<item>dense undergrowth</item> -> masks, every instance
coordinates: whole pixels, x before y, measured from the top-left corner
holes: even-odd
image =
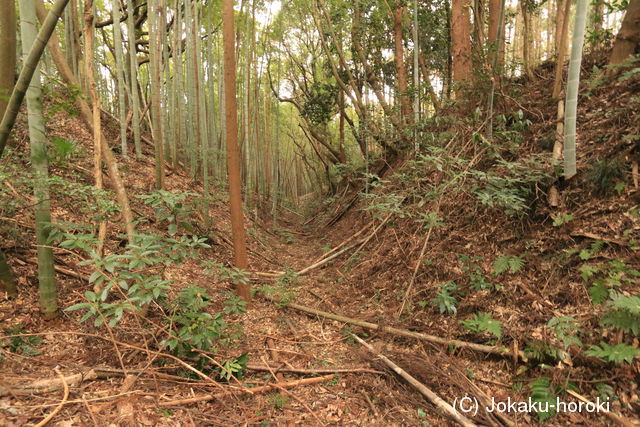
[[[510,86],[490,140],[483,135],[480,110],[464,115],[454,105],[447,112],[419,124],[429,131],[417,154],[395,161],[384,176],[367,175],[366,191],[345,195],[314,202],[316,236],[331,233],[331,241],[317,239],[324,252],[371,221],[383,225],[369,244],[344,256],[328,270],[323,292],[343,314],[449,338],[503,347],[523,356],[511,366],[495,365],[507,377],[508,394],[545,403],[572,391],[613,400],[614,409],[637,414],[638,338],[640,331],[640,224],[639,191],[630,167],[638,159],[640,74],[634,62],[620,73],[604,76],[594,66],[585,85],[589,89],[581,101],[579,176],[564,183],[550,153],[555,117],[554,105],[548,101],[549,70],[541,68],[538,82]],[[119,209],[110,190],[95,190],[91,179],[89,158],[81,132],[75,140],[62,134],[52,138],[50,187],[54,218],[48,231],[59,262],[77,275],[60,287],[65,319],[79,329],[139,342],[182,359],[201,372],[229,382],[243,377],[249,357],[244,349],[246,304],[231,292],[231,285],[253,281],[256,292],[275,297],[283,303],[293,300],[306,287],[291,269],[273,280],[260,282],[248,272],[231,267],[229,247],[224,245],[228,219],[220,214],[225,193],[219,188],[204,221],[199,188],[177,171],[168,191],[149,191],[150,169],[124,162],[123,169],[129,173],[139,232],[129,241],[119,233]],[[0,166],[0,179],[10,190],[0,192],[3,248],[19,259],[33,258],[30,223],[33,178],[29,172],[24,140],[18,138],[15,149],[6,154]],[[17,336],[0,342],[2,352],[37,355],[39,338]],[[436,358],[443,352],[470,359],[465,375],[473,381],[485,359],[452,347],[427,351]],[[34,268],[25,262],[16,267],[23,286],[33,287]],[[33,325],[9,322],[2,332],[12,336],[36,330]],[[561,188],[562,204],[551,209],[546,198],[552,184]],[[255,222],[249,231],[253,247],[260,247],[264,233]],[[278,228],[274,233],[289,246],[299,244],[293,233]],[[53,122],[72,113],[64,108],[54,108]],[[224,291],[214,295],[209,282],[225,283]],[[100,222],[111,228],[107,240],[100,237]],[[554,419],[554,411],[537,413],[539,421]],[[279,395],[270,397],[273,407],[283,404]],[[188,378],[195,375],[182,367],[177,373]],[[344,166],[345,174],[354,175],[357,167]],[[57,133],[66,123],[56,122]]]

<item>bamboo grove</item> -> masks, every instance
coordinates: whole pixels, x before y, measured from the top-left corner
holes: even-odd
[[[486,136],[491,137],[494,99],[503,77],[535,78],[535,66],[559,58],[553,100],[559,102],[558,124],[562,121],[560,85],[571,33],[573,37],[568,93],[575,96],[583,42],[588,50],[610,43],[621,25],[610,62],[622,62],[636,47],[627,41],[637,35],[638,0],[631,0],[623,23],[624,5],[597,0],[589,8],[585,0],[578,0],[575,9],[569,0],[474,1],[418,0],[339,0],[239,1],[149,0],[58,0],[49,5],[40,0],[19,1],[21,72],[0,126],[0,156],[21,102],[26,93],[34,172],[45,178],[47,173],[44,136],[39,88],[40,72],[73,92],[82,119],[94,134],[95,186],[101,189],[103,161],[122,210],[127,235],[135,234],[133,217],[118,162],[154,157],[156,189],[163,189],[168,169],[182,168],[204,184],[202,213],[207,223],[207,202],[223,190],[229,176],[230,191],[243,194],[245,212],[254,215],[270,214],[276,221],[279,207],[295,206],[307,195],[335,195],[352,183],[379,173],[392,159],[418,150],[430,140],[425,124],[444,109],[456,106],[465,114],[486,114]],[[567,99],[565,161],[575,155],[575,100]],[[44,230],[38,229],[40,282],[53,281],[51,254],[44,244]],[[2,40],[15,34],[14,1],[3,0]],[[119,141],[108,141],[102,131],[105,114],[119,124]],[[236,154],[227,152],[230,137],[239,141],[240,178],[231,177]],[[48,206],[39,203],[36,224],[50,222]],[[15,70],[15,59],[3,52],[3,69]],[[48,200],[47,187],[36,187],[36,200]],[[240,226],[233,242],[244,242],[244,230]],[[565,176],[571,177],[571,165],[565,166]],[[232,205],[240,219],[242,206]],[[48,48],[43,61],[39,59],[46,43]],[[242,256],[237,256],[236,265],[243,268]],[[54,305],[43,311],[55,312]]]
[[[535,64],[555,57],[559,49],[564,15],[573,19],[573,9],[561,1],[505,3],[503,11],[499,1],[475,2],[472,8],[441,1],[389,2],[383,1],[329,2],[325,0],[277,2],[246,0],[236,4],[237,91],[243,190],[247,207],[264,209],[311,192],[334,193],[339,182],[355,168],[364,168],[382,156],[393,155],[414,146],[414,141],[424,138],[416,124],[437,112],[460,88],[487,86],[494,52],[499,74],[530,75]],[[213,1],[151,0],[147,2],[112,0],[88,2],[70,1],[56,35],[65,59],[83,94],[93,93],[83,58],[95,59],[94,79],[100,107],[121,123],[118,147],[123,157],[141,157],[151,149],[155,158],[157,188],[162,188],[164,166],[183,167],[204,183],[206,193],[226,179],[221,3]],[[604,42],[622,16],[609,4],[605,15],[602,1],[591,10],[588,32],[591,46]],[[89,35],[93,37],[93,48],[87,53]]]

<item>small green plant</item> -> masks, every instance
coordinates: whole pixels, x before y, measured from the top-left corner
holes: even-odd
[[[289,402],[289,398],[286,396],[279,393],[272,393],[267,396],[267,400],[269,403],[271,405],[276,409],[282,410]]]
[[[192,349],[210,350],[213,345],[224,338],[224,331],[228,326],[220,313],[211,314],[204,310],[211,305],[209,296],[203,288],[192,286],[182,291],[172,304],[171,309],[170,324],[174,325],[175,332],[162,342],[161,346],[166,346],[172,353],[178,356],[194,356]]]
[[[435,212],[423,213],[425,212],[418,212],[416,220],[417,221],[422,224],[424,230],[426,231],[433,228],[443,227],[443,219],[438,216]]]
[[[292,301],[295,297],[294,287],[299,284],[299,280],[295,271],[287,269],[284,274],[278,277],[272,285],[268,284],[265,284],[260,287],[260,291],[264,294],[270,296],[276,296],[279,305],[285,305]]]
[[[552,175],[544,171],[543,157],[535,157],[521,162],[509,162],[499,159],[496,168],[488,172],[476,170],[469,171],[472,182],[471,192],[475,195],[479,203],[484,206],[503,209],[506,215],[511,216],[521,215],[529,209],[531,196],[536,194],[535,187]]]
[[[587,174],[587,178],[593,187],[595,192],[600,195],[605,196],[612,194],[615,189],[615,185],[624,179],[624,167],[620,160],[616,159],[608,159],[604,158],[593,163]]]
[[[583,280],[591,285],[588,290],[590,296],[593,304],[596,305],[606,302],[612,294],[612,290],[620,287],[626,284],[635,284],[640,277],[640,271],[639,271],[628,266],[623,262],[619,260],[611,260],[608,264],[598,265],[583,264],[579,270]]]
[[[629,345],[622,343],[617,344],[613,346],[601,341],[600,345],[591,345],[589,350],[585,351],[587,355],[597,357],[609,363],[619,363],[624,362],[632,364],[634,357],[640,355],[640,350],[637,349]]]
[[[582,343],[577,336],[583,330],[578,326],[578,322],[575,318],[568,316],[560,316],[552,318],[548,321],[547,326],[553,330],[557,339],[562,343],[564,350],[567,350],[572,344],[582,348]]]
[[[190,216],[193,212],[193,208],[184,203],[187,199],[198,195],[191,192],[171,192],[164,190],[157,190],[149,194],[136,196],[141,199],[144,203],[154,209],[156,220],[159,222],[168,222],[167,232],[172,236],[178,233],[179,227],[183,228],[188,232],[193,232],[194,230],[190,222]]]
[[[37,336],[15,336],[4,340],[0,340],[0,348],[6,348],[11,352],[25,356],[36,356],[40,354],[40,351],[35,347],[41,344],[41,339]],[[5,334],[6,336],[26,334],[25,327],[22,323],[16,324],[16,325],[5,330]]]
[[[454,296],[458,289],[458,287],[456,283],[452,281],[440,283],[438,292],[435,298],[431,299],[432,304],[436,306],[441,314],[456,314],[457,310],[456,305],[458,301]]]
[[[225,294],[226,298],[225,303],[223,310],[226,314],[242,314],[246,312],[247,306],[247,302],[242,299],[235,294],[231,292],[226,291]]]
[[[555,227],[560,227],[574,219],[574,215],[570,214],[560,214],[554,218],[553,225]]]
[[[555,416],[557,412],[556,403],[557,398],[551,386],[551,382],[549,377],[542,377],[532,381],[529,385],[531,401],[537,405],[535,406],[541,410],[536,412],[540,422],[543,422]]]
[[[249,355],[245,353],[234,359],[225,361],[226,362],[221,363],[221,367],[218,367],[217,370],[219,373],[219,378],[229,381],[231,378],[235,378],[239,379],[243,378],[247,368],[247,364],[249,360]]]
[[[515,273],[521,270],[524,264],[523,259],[516,255],[503,255],[497,257],[493,265],[493,274],[497,276],[502,274],[506,272]]]
[[[579,258],[584,261],[591,259],[595,255],[605,246],[605,242],[601,240],[597,240],[591,243],[590,247],[580,250],[579,254]]]
[[[491,313],[474,313],[473,319],[462,321],[462,323],[466,328],[472,332],[477,333],[487,332],[493,335],[499,339],[502,337],[502,326],[501,322],[493,318]]]
[[[482,268],[477,262],[482,260],[482,257],[462,255],[458,259],[463,263],[461,267],[462,271],[468,274],[470,284],[477,290],[484,290],[493,288],[498,289],[502,289],[502,286],[493,283],[487,280]]]
[[[640,296],[635,295],[631,296],[618,294],[612,292],[611,298],[608,302],[608,309],[603,318],[601,324],[614,327],[624,332],[631,333],[638,336],[640,332]]]
[[[282,238],[285,239],[285,243],[288,245],[294,244],[295,243],[295,239],[292,233],[282,230],[278,230],[277,229],[276,234]]]
[[[248,271],[231,266],[232,267],[227,267],[223,264],[219,262],[211,260],[202,262],[201,267],[203,267],[206,274],[214,276],[217,280],[230,282],[235,285],[244,284],[250,284],[250,274]]]
[[[49,161],[57,164],[61,166],[66,166],[68,161],[78,156],[78,144],[74,141],[55,136],[50,140],[50,149],[48,153],[49,157]]]

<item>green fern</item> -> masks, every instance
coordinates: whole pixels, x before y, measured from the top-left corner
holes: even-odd
[[[536,413],[540,422],[543,422],[551,418],[556,415],[557,409],[555,404],[557,398],[551,387],[551,382],[549,377],[542,377],[537,379],[529,384],[531,401],[537,404],[536,406],[544,409],[546,409]]]
[[[630,364],[633,362],[634,357],[640,355],[640,350],[626,344],[620,343],[613,346],[601,341],[600,346],[592,345],[586,353],[587,355],[597,357],[607,362],[614,363],[626,362]]]
[[[574,318],[569,316],[561,316],[559,317],[555,317],[549,320],[547,326],[553,329],[557,338],[561,341],[565,350],[571,345],[575,345],[582,348],[582,343],[576,335],[583,330],[576,325],[578,321]]]
[[[503,255],[496,258],[493,265],[494,275],[499,275],[509,271],[512,273],[515,273],[521,270],[524,264],[523,259],[516,255]]]
[[[491,313],[475,313],[473,319],[460,322],[469,330],[476,333],[487,332],[495,336],[499,339],[502,337],[502,325],[500,321],[493,319]]]
[[[606,313],[601,323],[603,325],[609,325],[628,333],[632,333],[637,336],[640,332],[640,296],[626,296],[613,293],[614,295],[608,304],[611,308]]]

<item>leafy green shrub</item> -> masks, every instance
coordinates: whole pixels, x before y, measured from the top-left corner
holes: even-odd
[[[48,179],[50,192],[57,197],[64,198],[69,206],[72,206],[85,216],[89,223],[97,223],[104,220],[108,220],[120,211],[120,207],[116,201],[113,193],[108,190],[99,189],[92,185],[86,185],[66,179],[62,177],[51,175]]]
[[[591,284],[588,290],[589,294],[594,305],[601,304],[607,300],[612,294],[612,290],[626,284],[632,284],[637,283],[638,278],[640,278],[640,271],[639,271],[628,266],[623,262],[619,260],[611,260],[608,264],[600,265],[593,265],[585,264],[580,267],[581,276],[584,281]]]
[[[177,333],[160,343],[178,356],[194,356],[192,349],[208,350],[219,340],[224,337],[224,331],[228,325],[224,322],[222,314],[218,313],[212,315],[204,310],[211,305],[210,298],[205,289],[192,286],[182,291],[172,304],[170,321],[177,329]]]
[[[164,190],[157,190],[148,194],[135,196],[139,198],[147,205],[154,208],[155,215],[158,222],[167,222],[168,226],[167,230],[170,236],[177,234],[179,227],[183,227],[187,232],[193,232],[193,228],[190,222],[190,215],[194,212],[193,208],[184,203],[187,198],[197,196],[197,194],[190,192],[171,192]]]
[[[612,293],[611,298],[608,302],[609,309],[605,314],[602,320],[602,325],[612,326],[625,332],[638,336],[640,332],[640,295],[629,296]]]
[[[99,326],[106,322],[113,327],[119,323],[124,313],[128,311],[140,311],[154,302],[164,305],[171,281],[162,278],[162,271],[165,266],[181,262],[187,257],[195,256],[195,249],[208,247],[203,238],[183,236],[179,239],[165,238],[155,235],[134,235],[124,252],[101,255],[94,250],[96,239],[92,233],[75,233],[63,230],[52,224],[53,230],[49,237],[50,241],[58,241],[60,246],[69,249],[80,249],[88,253],[89,258],[79,264],[89,266],[94,270],[88,281],[94,285],[94,291],[85,291],[85,301],[71,306],[65,311],[86,310],[81,322],[95,316],[94,325]],[[123,299],[109,299],[115,290]]]
[[[488,172],[473,170],[468,173],[473,180],[471,191],[476,197],[480,204],[487,207],[503,209],[508,216],[524,214],[529,207],[531,197],[535,192],[536,187],[549,178],[550,174],[544,170],[549,162],[542,156],[538,156],[518,162],[508,162],[499,158],[496,168]]]
[[[547,326],[553,330],[556,337],[562,345],[564,350],[567,350],[571,345],[575,345],[582,348],[582,343],[577,336],[578,333],[582,332],[582,329],[577,325],[578,321],[574,318],[569,316],[560,316],[552,318],[548,321]]]
[[[53,162],[61,166],[66,166],[68,161],[79,156],[79,148],[77,142],[59,137],[55,136],[50,140],[51,147],[48,153],[50,162]]]

